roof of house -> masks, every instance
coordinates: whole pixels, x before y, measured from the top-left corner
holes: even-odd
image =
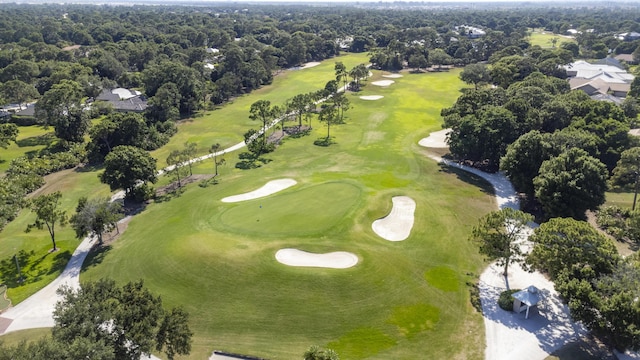
[[[615,92],[619,92],[626,93],[630,91],[630,84],[625,82],[610,82],[605,79],[601,77],[598,77],[594,79],[577,78],[573,78],[569,80],[570,88],[574,90],[578,89],[583,91],[589,95],[592,95],[596,93],[607,94],[611,91]]]
[[[103,89],[99,96],[95,100],[110,101],[114,101],[125,100],[133,98],[141,95],[141,92],[135,90],[131,90],[123,88],[117,88],[113,89]]]
[[[110,103],[116,111],[130,111],[139,112],[144,111],[147,107],[147,100],[141,96],[141,92],[135,90],[131,90],[123,88],[118,88],[114,89],[104,89],[95,100],[106,101]]]
[[[631,63],[635,62],[634,56],[631,54],[619,54],[615,56],[615,59],[629,63]]]
[[[607,94],[596,93],[598,94],[591,95],[590,98],[594,100],[605,101],[611,102],[615,103],[619,105],[623,103],[624,100],[622,98]]]
[[[31,103],[33,104],[28,104],[23,110],[17,111],[16,110],[15,115],[24,116],[35,116],[35,103]]]
[[[139,97],[135,97],[126,100],[110,101],[115,111],[126,111],[141,112],[145,110],[148,105],[146,100]]]
[[[597,65],[595,64],[602,65],[609,65],[617,67],[624,70],[624,66],[622,65],[620,61],[615,58],[609,57],[608,56],[602,59],[599,59],[591,63],[593,65]]]
[[[626,70],[619,67],[607,64],[591,64],[585,61],[581,60],[568,65],[564,66],[568,76],[580,78],[593,79],[600,77],[610,82],[629,82],[633,81],[634,77],[633,75],[628,73]]]

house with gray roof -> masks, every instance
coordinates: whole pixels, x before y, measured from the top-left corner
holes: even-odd
[[[115,89],[103,89],[99,96],[94,100],[99,101],[104,101],[110,103],[115,111],[122,112],[143,112],[148,106],[146,97],[143,96],[141,92],[135,90],[131,90],[123,88],[117,88]]]
[[[612,59],[614,61],[603,61],[593,64],[581,60],[565,66],[564,67],[569,77],[569,82],[571,90],[582,90],[594,99],[621,103],[630,90],[630,85],[635,77],[620,66],[615,65],[620,63]]]

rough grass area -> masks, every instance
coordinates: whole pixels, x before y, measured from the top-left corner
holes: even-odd
[[[330,127],[333,143],[325,147],[314,146],[312,141],[327,134],[324,125],[312,118],[310,135],[285,139],[275,152],[264,155],[269,161],[258,169],[242,170],[232,167],[239,159],[237,153],[225,154],[226,163],[216,185],[201,187],[190,183],[181,194],[159,203],[153,203],[132,219],[126,232],[92,263],[87,263],[80,281],[110,277],[122,282],[141,278],[168,306],[183,305],[190,314],[194,338],[193,358],[206,358],[216,349],[274,359],[298,359],[311,344],[333,348],[345,359],[461,358],[482,360],[485,348],[482,318],[471,304],[469,284],[486,264],[467,238],[478,217],[496,208],[489,185],[439,165],[425,156],[425,150],[416,144],[420,138],[441,127],[440,108],[451,105],[460,93],[459,69],[448,73],[408,74],[385,89],[366,85],[361,92],[347,94],[352,103],[343,124]],[[272,86],[238,100],[206,117],[181,125],[179,136],[167,147],[156,153],[158,157],[186,141],[237,143],[246,129],[258,126],[247,118],[249,104],[261,98],[282,99],[321,87],[334,76],[333,58],[316,67],[287,73]],[[397,244],[382,240],[370,229],[373,221],[389,213],[392,196],[406,195],[417,201],[416,218],[410,238]],[[313,252],[348,251],[357,254],[361,262],[351,269],[293,268],[276,262],[275,253],[283,247]],[[269,180],[293,177],[299,184],[266,198],[238,203],[221,203],[222,198],[256,189]],[[383,99],[363,105],[358,96],[375,94],[384,95]],[[212,173],[211,161],[196,165],[193,173]],[[363,61],[364,57],[341,57],[348,68]],[[307,76],[319,84],[301,81]],[[383,78],[376,71],[371,81]]]

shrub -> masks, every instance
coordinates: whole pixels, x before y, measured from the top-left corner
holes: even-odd
[[[498,304],[501,309],[508,311],[512,311],[513,309],[513,303],[515,299],[514,299],[512,295],[517,292],[521,290],[519,289],[509,289],[511,290],[506,290],[501,293],[498,300]]]

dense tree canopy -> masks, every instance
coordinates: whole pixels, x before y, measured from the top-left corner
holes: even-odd
[[[128,283],[121,287],[117,286],[113,280],[101,280],[83,284],[82,288],[75,290],[64,286],[59,292],[63,299],[56,305],[54,313],[53,342],[64,346],[67,351],[73,350],[79,358],[118,359],[139,360],[142,355],[149,354],[153,351],[163,351],[170,360],[177,355],[188,355],[191,349],[191,332],[188,326],[188,314],[180,308],[174,308],[168,311],[163,308],[161,298],[153,295],[143,285],[142,281]]]
[[[541,202],[547,218],[558,217],[572,217],[576,219],[584,219],[586,210],[598,208],[605,200],[605,192],[607,188],[607,181],[608,173],[605,165],[595,158],[588,155],[583,149],[573,148],[555,157],[545,161],[541,164],[539,174],[533,181],[536,196]]]
[[[155,183],[156,179],[156,160],[150,156],[147,152],[134,146],[122,145],[114,148],[105,158],[104,164],[105,168],[104,172],[100,174],[100,180],[104,183],[108,184],[112,190],[120,189],[124,189],[128,197],[132,196],[134,188],[141,182],[144,183],[148,182]]]

